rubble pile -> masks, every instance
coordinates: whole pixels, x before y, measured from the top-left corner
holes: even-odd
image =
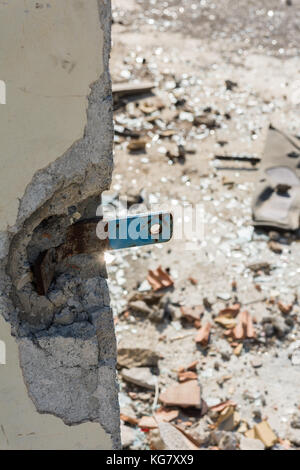
[[[118,345],[118,359],[123,447],[133,449],[214,449],[231,450],[296,449],[300,447],[300,340],[299,231],[290,232],[253,228],[251,203],[267,130],[272,121],[286,124],[293,135],[300,134],[299,113],[290,98],[298,62],[295,57],[286,68],[277,62],[283,38],[277,37],[275,46],[270,28],[258,48],[259,37],[251,20],[251,40],[242,48],[240,40],[233,46],[230,27],[224,36],[209,34],[206,40],[177,34],[183,31],[185,12],[178,13],[178,3],[174,0],[163,13],[158,2],[132,2],[127,15],[117,6],[114,11],[114,47],[112,61],[115,115],[115,173],[111,191],[104,200],[115,207],[126,196],[126,206],[144,211],[201,205],[203,231],[194,231],[191,238],[186,233],[167,244],[109,253],[106,257]],[[258,21],[275,21],[274,28],[280,32],[279,17],[288,22],[287,5],[276,8],[270,0],[270,7]],[[212,9],[209,1],[201,3],[202,10],[216,16],[214,25],[222,15],[223,1]],[[142,42],[138,26],[146,20],[147,41]],[[258,51],[271,59],[263,63],[257,55]],[[193,21],[198,25],[199,12],[196,7]],[[184,222],[188,224],[192,215],[184,212]],[[291,40],[289,52],[293,55],[296,46]],[[265,80],[257,81],[258,67]],[[241,24],[246,21],[242,12]]]

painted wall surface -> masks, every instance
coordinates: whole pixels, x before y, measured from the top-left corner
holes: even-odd
[[[103,33],[100,27],[97,0],[56,0],[35,2],[35,0],[11,0],[0,4],[0,79],[6,83],[6,104],[0,104],[0,158],[1,174],[0,197],[0,231],[14,224],[18,209],[18,198],[22,197],[25,189],[36,171],[43,168],[60,156],[77,140],[83,136],[86,120],[87,97],[90,91],[90,85],[100,76],[103,67],[101,51],[103,47]]]
[[[39,449],[43,450],[54,449],[75,449],[112,449],[111,440],[98,423],[85,423],[74,426],[66,426],[62,420],[48,414],[39,414],[35,409],[34,405],[29,397],[23,380],[22,373],[19,363],[18,348],[15,340],[10,333],[10,326],[0,315],[0,340],[5,343],[6,353],[6,365],[0,363],[0,449],[29,450]]]
[[[95,326],[86,318],[71,325],[48,328],[54,323],[54,306],[47,297],[38,295],[32,282],[16,289],[16,280],[30,270],[26,249],[36,227],[53,216],[69,217],[68,207],[79,204],[109,187],[112,169],[113,112],[108,62],[110,47],[110,0],[10,0],[0,3],[0,286],[0,449],[108,449],[120,447],[118,392],[115,370],[116,357],[113,321],[108,299],[104,307],[103,300],[108,294],[107,282],[97,274],[91,281],[87,276],[82,283],[80,271],[76,281],[84,290],[92,282],[98,283],[98,294],[92,297],[99,309],[99,315],[94,314]],[[80,359],[73,372],[64,361],[66,333],[74,355]],[[37,344],[35,337],[36,333],[49,335],[50,352],[46,354]],[[95,364],[90,368],[91,354],[81,355],[81,344],[94,350]],[[51,308],[48,325],[40,322],[38,316]],[[85,339],[86,330],[92,331],[92,338]],[[30,316],[38,319],[34,324],[29,322]],[[28,315],[19,320],[26,310]],[[77,293],[69,291],[70,298]],[[82,328],[76,337],[78,325]],[[58,343],[64,345],[59,351]]]

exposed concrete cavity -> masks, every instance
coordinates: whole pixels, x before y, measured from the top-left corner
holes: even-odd
[[[8,129],[7,146],[20,161],[20,167],[30,166],[21,178],[19,168],[15,174],[16,186],[11,182],[13,194],[9,187],[4,200],[9,202],[0,219],[11,225],[0,233],[0,312],[10,324],[19,347],[20,363],[28,393],[38,412],[52,414],[68,425],[92,422],[91,426],[98,422],[111,437],[114,449],[120,447],[118,391],[116,380],[116,345],[103,254],[79,255],[68,258],[58,265],[54,279],[46,295],[38,295],[32,272],[35,261],[43,250],[59,246],[64,241],[68,227],[77,222],[94,216],[103,191],[109,188],[112,169],[112,99],[108,65],[110,46],[110,0],[69,0],[63,1],[39,2],[43,6],[41,18],[35,10],[36,1],[26,1],[28,12],[21,8],[23,14],[33,15],[33,20],[20,20],[20,2],[14,1],[0,7],[5,13],[4,18],[14,20],[12,12],[16,12],[16,23],[12,30],[31,26],[30,41],[37,41],[46,27],[50,49],[54,45],[59,53],[71,51],[76,58],[74,67],[65,64],[69,75],[75,74],[76,68],[81,70],[73,80],[80,84],[81,96],[62,96],[66,91],[64,78],[60,87],[62,60],[42,61],[46,74],[52,73],[56,77],[42,84],[42,96],[52,96],[54,83],[56,96],[62,108],[54,106],[49,115],[44,100],[35,106],[45,111],[42,117],[52,128],[46,139],[43,133],[36,133],[25,127],[21,136],[31,153],[26,163],[18,156],[21,149],[13,145],[14,128]],[[52,120],[60,119],[60,109],[64,119],[61,135],[51,125]],[[21,90],[30,80],[30,71],[26,71],[23,83],[20,67],[14,76],[19,77]],[[82,111],[86,100],[88,105],[85,115],[85,128],[82,134]],[[19,165],[4,160],[10,174]],[[42,40],[41,52],[51,55],[47,49],[47,41]],[[63,25],[66,20],[67,39],[64,43]],[[19,195],[18,212],[16,219],[14,208]],[[32,44],[25,41],[24,55]],[[64,132],[65,126],[70,126],[70,132]],[[85,53],[88,57],[87,62],[81,58]],[[4,42],[10,41],[8,31]],[[78,98],[82,107],[76,109]],[[15,126],[25,126],[16,120]],[[54,22],[60,30],[52,29]],[[81,73],[88,66],[89,72]],[[79,119],[74,116],[78,109]],[[12,9],[8,14],[4,8]],[[10,414],[16,413],[10,407]],[[33,75],[35,62],[31,71]],[[56,39],[51,40],[53,33]]]

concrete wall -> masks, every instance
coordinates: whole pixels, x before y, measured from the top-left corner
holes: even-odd
[[[0,156],[1,164],[0,209],[0,339],[6,343],[6,365],[0,365],[0,409],[6,409],[0,416],[0,448],[119,448],[119,413],[115,372],[116,350],[113,321],[106,281],[105,266],[101,255],[78,255],[57,266],[56,276],[45,296],[38,295],[32,273],[32,267],[40,253],[64,242],[68,227],[78,221],[95,216],[101,193],[109,187],[112,169],[112,101],[108,64],[110,48],[110,0],[63,0],[32,1],[11,0],[0,4],[0,79],[6,84],[6,104],[0,103]]]

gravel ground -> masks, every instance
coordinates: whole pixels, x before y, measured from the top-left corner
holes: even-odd
[[[154,106],[152,114],[142,111],[143,100],[130,100],[126,103],[116,102],[115,123],[118,131],[125,127],[147,141],[145,148],[135,154],[129,151],[133,139],[118,132],[115,138],[115,169],[111,191],[105,195],[106,203],[127,195],[132,202],[143,201],[144,209],[176,208],[188,205],[201,208],[201,229],[192,236],[173,240],[167,244],[110,253],[107,258],[111,298],[115,315],[118,341],[149,341],[158,348],[161,357],[153,373],[158,376],[160,392],[177,382],[177,369],[197,360],[197,376],[207,408],[229,399],[234,401],[241,420],[239,424],[228,429],[230,446],[236,448],[245,430],[240,427],[241,422],[249,429],[261,421],[267,420],[277,437],[276,449],[300,447],[300,429],[295,425],[299,416],[300,396],[299,392],[300,368],[298,357],[300,321],[299,250],[299,233],[275,233],[254,230],[252,223],[251,202],[259,167],[246,162],[224,162],[214,157],[221,155],[235,155],[261,158],[269,123],[300,136],[300,118],[299,1],[238,1],[223,0],[215,3],[211,1],[116,1],[113,5],[113,47],[111,65],[113,82],[152,80],[157,85],[147,103]],[[138,293],[143,298],[148,270],[159,266],[168,271],[174,282],[173,288],[164,290],[160,304],[153,314],[138,312],[132,306],[132,297]],[[212,429],[218,429],[213,409],[202,416],[194,410],[181,410],[176,424],[197,437],[198,446],[208,448],[228,448],[221,438],[211,438]],[[221,310],[236,303],[249,313],[254,322],[255,338],[229,341],[224,329],[215,321]],[[129,407],[136,419],[152,415],[156,402],[155,394],[122,380],[120,367],[120,408]],[[195,344],[196,327],[182,318],[180,307],[204,305],[201,325],[211,322],[212,327],[208,347],[200,347]],[[150,448],[153,431],[143,433],[137,425],[126,425],[124,432],[131,435],[124,445],[132,449]],[[279,241],[281,254],[270,250],[269,240],[275,238]],[[283,313],[280,302],[289,308],[289,313]],[[172,131],[172,136],[166,138],[165,130]],[[202,124],[194,124],[200,115]]]

